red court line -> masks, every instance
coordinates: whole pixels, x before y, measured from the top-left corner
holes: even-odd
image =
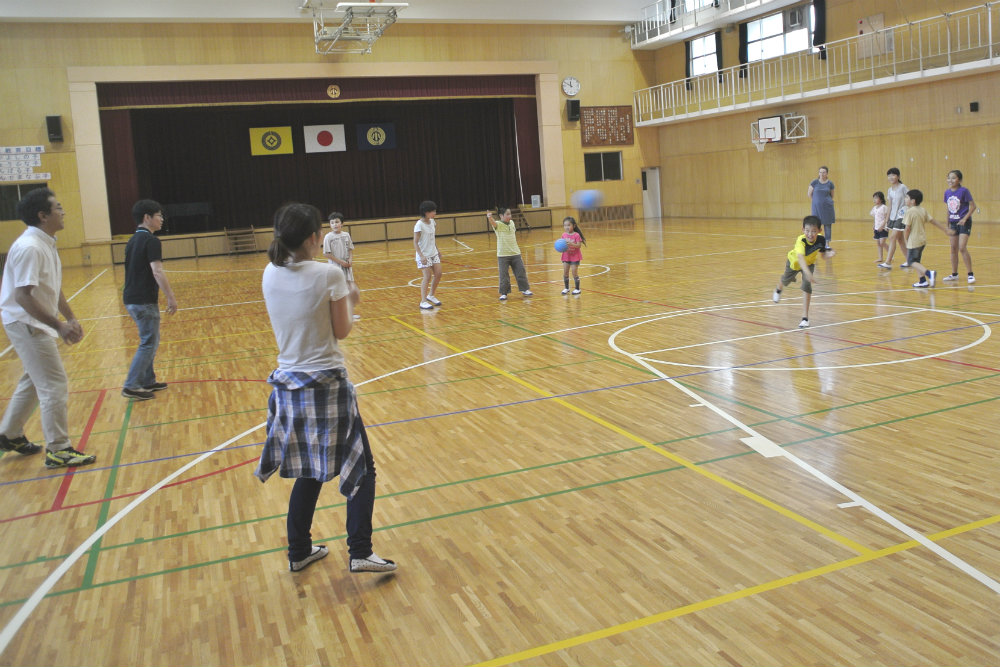
[[[107,392],[107,389],[101,389],[93,409],[86,425],[79,439],[76,449],[81,452],[85,451],[86,446]],[[69,468],[63,478],[63,480],[55,496],[51,510],[56,510],[61,509],[71,483],[75,473],[75,468]]]
[[[73,509],[110,502],[140,495],[149,489],[142,490],[105,498],[83,502],[71,505],[56,507],[28,514],[0,519],[0,524],[21,520],[44,515],[58,511]],[[227,472],[245,465],[258,461],[260,457],[255,457],[242,462],[197,476],[176,481],[166,485],[161,488],[168,488],[196,481]]]

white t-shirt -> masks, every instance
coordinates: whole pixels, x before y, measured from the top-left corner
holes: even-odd
[[[425,258],[430,259],[439,254],[436,247],[435,238],[436,223],[433,218],[426,222],[421,218],[416,222],[413,233],[420,232],[420,236],[417,244],[421,253]]]
[[[331,254],[338,259],[346,261],[350,258],[350,251],[354,249],[354,245],[350,236],[347,232],[336,232],[330,231],[324,238],[323,248],[324,254]]]
[[[15,287],[36,286],[33,295],[48,312],[54,315],[58,314],[59,295],[61,291],[61,263],[58,253],[55,238],[35,226],[29,226],[14,242],[9,250],[0,287],[0,311],[4,325],[19,321],[40,329],[54,337],[58,337],[58,332],[30,315],[15,301]]]
[[[315,371],[344,367],[344,358],[335,338],[331,318],[330,302],[346,297],[349,291],[344,273],[338,266],[309,260],[302,262],[292,262],[281,268],[268,262],[262,277],[262,291],[279,350],[277,367],[290,371]]]

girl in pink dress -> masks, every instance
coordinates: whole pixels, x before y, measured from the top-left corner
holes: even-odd
[[[580,282],[578,274],[578,267],[582,257],[581,246],[586,244],[585,239],[574,217],[566,217],[563,221],[564,232],[561,238],[565,240],[568,246],[566,251],[562,253],[561,260],[563,264],[564,284],[563,295],[570,293],[569,284],[569,274],[571,268],[575,286],[571,294],[580,294]]]

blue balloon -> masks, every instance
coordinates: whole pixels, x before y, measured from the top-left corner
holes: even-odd
[[[591,210],[600,206],[603,201],[603,194],[600,190],[587,189],[585,190],[578,190],[571,195],[571,204],[576,208],[582,210]]]
[[[554,246],[555,250],[560,253],[564,252],[568,249],[568,245],[566,240],[562,238],[555,240]]]

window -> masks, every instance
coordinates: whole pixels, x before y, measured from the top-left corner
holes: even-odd
[[[622,154],[620,150],[616,152],[596,153],[588,153],[584,154],[585,177],[587,182],[596,181],[623,180],[622,171]]]
[[[34,182],[15,185],[0,185],[0,220],[18,220],[16,208],[17,203],[25,194],[31,190],[42,187],[47,187],[47,183],[43,182]]]
[[[718,62],[716,52],[717,41],[716,34],[714,33],[690,40],[690,76],[696,76],[711,73],[718,71]]]
[[[810,48],[814,18],[813,8],[810,4],[806,13],[806,7],[797,7],[747,23],[747,61],[753,62],[776,57]]]

